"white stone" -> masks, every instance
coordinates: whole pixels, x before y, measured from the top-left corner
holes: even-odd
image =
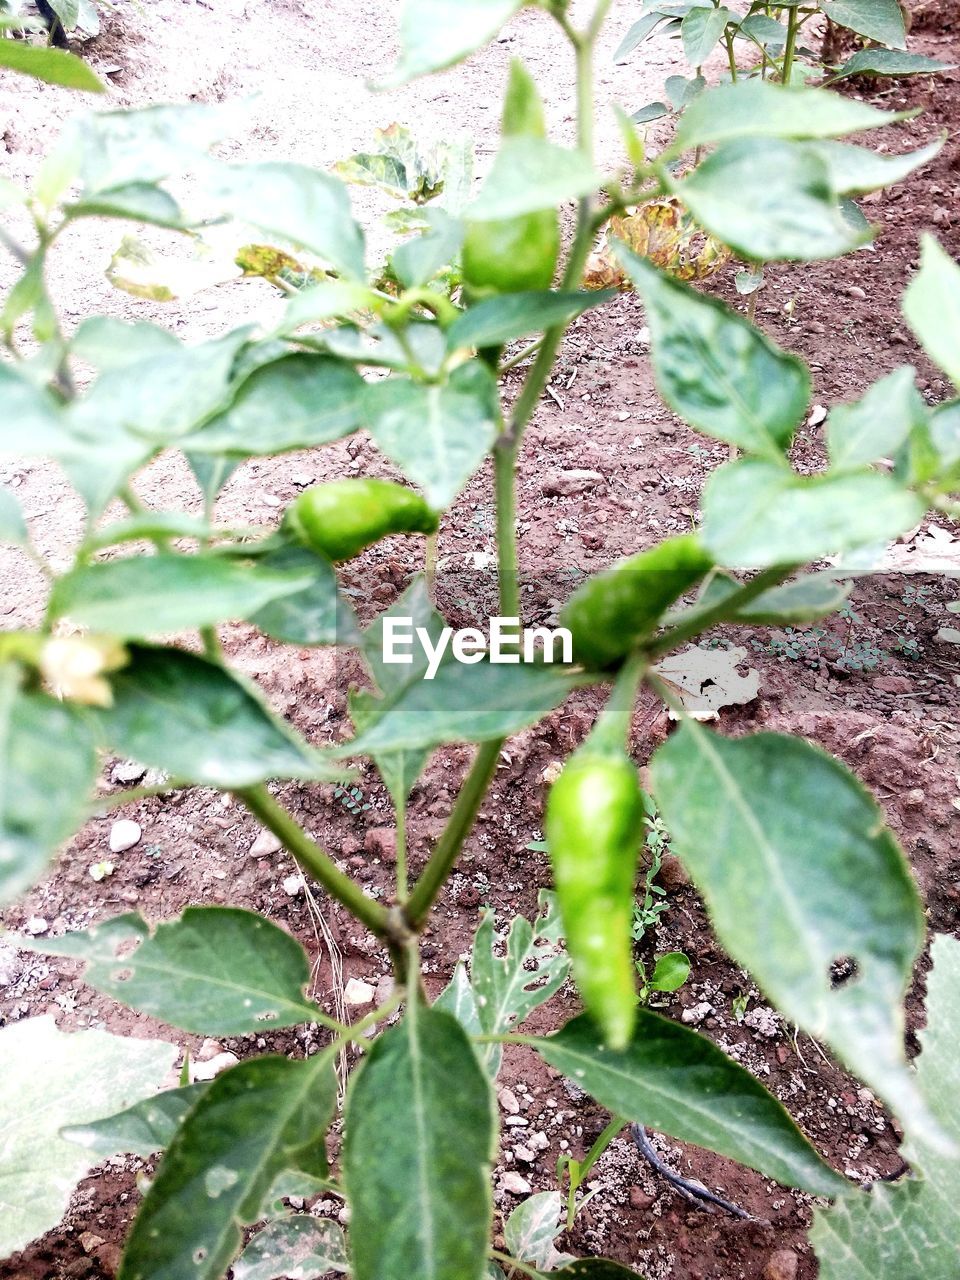
[[[119,819],[112,824],[109,837],[109,850],[114,853],[120,853],[128,850],[138,844],[142,836],[142,830],[139,824],[129,819]]]
[[[528,1148],[522,1145],[518,1145],[514,1150],[515,1159],[528,1163],[533,1163],[536,1157],[534,1152]]]
[[[114,783],[127,786],[131,786],[143,779],[147,771],[146,767],[134,761],[124,761],[114,765],[111,772],[111,779]]]
[[[198,1062],[194,1061],[191,1065],[191,1079],[195,1082],[212,1080],[220,1073],[238,1064],[239,1058],[231,1052],[222,1052],[205,1062]]]
[[[519,1102],[514,1092],[505,1086],[498,1091],[498,1098],[500,1105],[505,1112],[510,1115],[516,1115],[520,1109]]]
[[[345,1004],[352,1006],[360,1006],[372,1003],[376,993],[375,988],[365,981],[352,977],[345,986],[343,996]]]
[[[290,897],[295,897],[302,893],[304,889],[304,883],[301,874],[293,874],[283,879],[282,884],[283,891]]]
[[[44,934],[47,930],[49,926],[47,920],[40,915],[30,916],[25,925],[25,931],[32,936],[38,936]]]
[[[523,1176],[516,1172],[510,1171],[503,1174],[499,1183],[501,1190],[516,1196],[529,1195],[532,1191],[531,1185]]]
[[[527,1145],[535,1151],[541,1151],[546,1150],[549,1146],[549,1140],[547,1136],[544,1132],[540,1131],[528,1136]]]
[[[681,1015],[682,1022],[689,1025],[697,1025],[713,1012],[713,1007],[708,1001],[703,1001],[691,1007],[684,1009]]]
[[[266,829],[262,829],[250,847],[249,856],[256,858],[276,853],[281,849],[282,845],[280,840],[270,831]]]

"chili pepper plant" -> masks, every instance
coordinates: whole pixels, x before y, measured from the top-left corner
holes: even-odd
[[[210,1081],[155,1093],[177,1052],[173,1043],[58,1031],[44,1018],[4,1028],[0,1253],[17,1249],[58,1222],[73,1184],[104,1154],[160,1155],[127,1241],[119,1280],[249,1280],[340,1271],[364,1280],[463,1280],[542,1273],[558,1259],[508,1222],[508,1254],[491,1247],[497,1124],[494,1084],[505,1051],[540,1058],[592,1095],[612,1116],[724,1154],[821,1200],[815,1230],[824,1275],[902,1280],[920,1255],[925,1278],[953,1276],[952,1205],[936,1188],[957,1183],[959,1133],[948,1080],[957,1063],[957,943],[938,939],[919,1071],[904,1056],[904,994],[925,942],[922,903],[905,858],[874,800],[843,765],[803,739],[769,732],[732,739],[690,718],[657,664],[722,624],[786,626],[822,618],[842,604],[852,572],[841,561],[909,531],[931,510],[956,515],[960,473],[960,400],[929,407],[903,367],[829,413],[826,466],[811,476],[791,466],[790,443],[811,402],[811,373],[740,315],[621,246],[619,260],[645,304],[659,393],[691,426],[739,451],[709,477],[696,527],[586,579],[561,611],[573,645],[567,661],[442,661],[434,674],[383,660],[387,623],[404,615],[431,634],[443,623],[422,577],[384,614],[362,627],[338,581],[338,563],[385,535],[428,538],[471,476],[491,457],[501,617],[522,620],[516,491],[524,439],[571,320],[608,298],[579,288],[592,242],[609,218],[648,197],[679,198],[707,231],[752,261],[825,259],[853,251],[873,234],[843,217],[841,199],[903,177],[926,153],[897,158],[841,139],[895,127],[900,116],[835,93],[755,79],[705,90],[684,108],[669,146],[654,155],[621,111],[628,162],[618,173],[600,172],[594,152],[594,53],[611,0],[575,22],[563,0],[542,0],[576,76],[577,141],[569,148],[547,138],[536,84],[519,63],[509,73],[501,145],[479,192],[393,251],[394,293],[369,284],[362,235],[339,179],[298,164],[215,161],[207,152],[234,124],[227,108],[198,106],[92,113],[67,131],[29,191],[2,181],[3,244],[20,266],[0,314],[0,446],[6,456],[55,460],[86,505],[87,525],[68,565],[49,563],[32,543],[13,495],[2,493],[0,534],[39,566],[49,590],[41,625],[0,636],[0,891],[10,903],[46,872],[57,849],[99,804],[94,787],[104,752],[162,771],[161,789],[203,787],[233,795],[391,957],[395,992],[367,1016],[345,1025],[306,996],[307,953],[290,934],[248,909],[197,905],[161,922],[128,913],[62,936],[18,939],[24,947],[81,961],[93,988],[175,1029],[217,1038],[313,1024],[327,1041],[313,1057],[252,1056]],[[829,1165],[775,1097],[705,1036],[638,1003],[630,934],[645,805],[628,742],[635,697],[644,685],[672,707],[680,723],[651,759],[652,798],[729,954],[787,1019],[827,1047],[897,1115],[911,1174],[871,1192]],[[204,221],[234,219],[322,263],[268,330],[250,324],[191,347],[160,326],[89,315],[67,336],[46,291],[65,229],[92,216],[200,235]],[[490,913],[481,918],[469,960],[432,1004],[421,980],[420,941],[485,800],[505,741],[589,688],[609,692],[595,728],[552,785],[544,819],[555,887],[536,922],[515,918],[500,956]],[[352,646],[368,664],[369,685],[351,694],[352,739],[308,743],[228,664],[217,628],[242,619],[282,646]],[[396,884],[388,902],[370,896],[277,800],[277,783],[349,785],[351,761],[373,760],[396,806]],[[229,527],[217,519],[217,493],[244,460],[323,446],[364,428],[407,485],[360,477],[301,495],[275,529]],[[523,0],[462,4],[406,0],[394,84],[451,65],[491,41]],[[902,310],[932,360],[960,388],[960,267],[928,236]],[[407,798],[433,750],[460,741],[476,751],[423,871],[411,877],[404,838]],[[202,515],[146,508],[136,494],[137,472],[168,449],[183,454],[204,497]],[[557,991],[571,970],[585,1010],[548,1034],[526,1032],[523,1019]],[[560,1257],[559,1274],[589,1278],[634,1274],[616,1263]],[[290,1211],[289,1196],[341,1198],[338,1221]],[[67,1126],[37,1140],[41,1102]],[[347,1048],[354,1064],[341,1106],[336,1066]],[[336,1118],[344,1140],[330,1165],[326,1137]],[[506,367],[523,368],[518,393],[503,396]],[[570,207],[574,232],[561,252],[560,211]]]

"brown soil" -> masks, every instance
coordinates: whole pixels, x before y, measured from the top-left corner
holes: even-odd
[[[553,33],[538,15],[524,14],[492,49],[458,70],[376,98],[362,85],[391,61],[395,15],[369,0],[279,0],[271,6],[161,0],[112,13],[85,56],[110,79],[118,106],[188,98],[212,102],[264,91],[237,156],[282,156],[324,166],[367,141],[374,128],[397,118],[428,137],[470,132],[490,152],[507,55],[522,53],[552,95],[563,91]],[[757,629],[732,636],[761,674],[760,698],[721,717],[725,733],[768,727],[804,734],[849,763],[875,792],[911,859],[926,899],[931,930],[955,930],[959,895],[960,654],[935,638],[953,589],[938,581],[891,575],[861,582],[851,619],[834,619],[784,654],[792,639]],[[522,555],[532,620],[545,616],[578,576],[689,525],[707,472],[724,460],[725,449],[691,432],[665,409],[653,388],[638,299],[626,294],[574,325],[525,445],[521,485]],[[231,903],[260,910],[298,935],[316,962],[317,996],[331,1000],[335,975],[305,899],[287,895],[280,882],[294,869],[285,855],[249,858],[258,827],[241,809],[211,792],[199,790],[128,806],[145,835],[99,885],[87,870],[106,855],[110,819],[93,820],[69,843],[52,874],[5,917],[12,929],[40,914],[55,934],[131,909],[164,919],[190,903]],[[870,218],[885,228],[875,248],[827,265],[773,268],[759,300],[758,319],[773,337],[811,362],[821,404],[852,397],[895,365],[912,361],[931,403],[949,394],[899,319],[899,294],[917,259],[918,232],[932,227],[955,255],[960,253],[960,146],[952,136],[936,161],[915,178],[866,204]],[[804,1234],[811,1202],[725,1160],[672,1142],[660,1146],[680,1170],[742,1205],[756,1220],[745,1223],[691,1206],[663,1185],[622,1137],[601,1162],[591,1185],[602,1185],[563,1246],[618,1258],[651,1280],[761,1280],[775,1250],[795,1251],[801,1280],[817,1274]],[[704,1004],[700,1026],[775,1091],[835,1167],[863,1179],[898,1166],[896,1129],[870,1095],[770,1012],[748,979],[717,948],[697,894],[670,863],[667,912],[642,944],[642,957],[681,948],[694,961],[691,982],[663,1005],[671,1016]],[[583,738],[594,704],[583,696],[513,740],[423,947],[428,984],[437,993],[468,946],[481,906],[532,916],[549,868],[525,844],[540,837],[544,768]],[[240,284],[162,308],[113,293],[99,272],[119,233],[106,225],[64,244],[52,276],[69,326],[91,309],[162,321],[189,338],[213,335],[277,304],[266,284]],[[2,1278],[110,1277],[136,1204],[136,1161],[111,1161],[80,1186],[64,1225],[0,1268]],[[50,1012],[66,1031],[89,1026],[176,1040],[202,1059],[221,1051],[309,1051],[315,1031],[205,1044],[128,1012],[86,987],[69,963],[21,956],[4,991],[3,1020]],[[229,655],[315,743],[347,733],[345,688],[351,668],[327,651],[281,651],[246,626],[223,629]],[[523,1133],[544,1132],[550,1141],[531,1166],[513,1160],[516,1132],[504,1130],[505,1168],[518,1168],[536,1190],[552,1188],[560,1146],[585,1152],[607,1119],[601,1110],[521,1049],[510,1049],[500,1081],[518,1095]],[[391,823],[388,797],[370,769],[362,784],[369,810],[351,817],[328,787],[284,786],[279,793],[310,830],[363,880],[390,893],[391,865],[365,833]],[[366,438],[317,452],[248,464],[226,486],[223,518],[268,523],[304,480],[386,468]],[[11,178],[33,173],[56,122],[77,107],[75,98],[0,76],[0,160]],[[441,598],[455,618],[463,591],[486,586],[461,568],[469,555],[493,550],[489,475],[479,474],[444,523]],[[15,487],[41,549],[55,555],[76,536],[80,510],[52,469],[12,463],[0,468],[0,478]],[[886,106],[924,108],[890,143],[897,151],[926,141],[958,119],[960,73],[873,88]],[[410,820],[413,869],[419,868],[441,827],[471,753],[466,747],[438,751],[413,794]],[[392,601],[419,566],[408,546],[385,546],[353,568],[351,583],[370,611]],[[646,64],[615,69],[601,56],[600,92],[633,107],[655,96],[675,54],[669,42],[653,42]],[[342,980],[385,976],[388,960],[333,903],[319,902],[343,966]],[[12,554],[0,557],[4,626],[33,621],[41,600],[38,581]],[[918,3],[912,48],[960,61],[960,38],[947,8]],[[182,468],[165,459],[137,483],[144,501],[197,505]],[[644,762],[669,729],[652,704],[637,712],[634,750]],[[578,468],[601,472],[602,486],[566,497],[544,496],[557,472]],[[574,1010],[575,998],[567,988],[530,1022],[544,1030]],[[801,430],[796,459],[817,464],[821,428]],[[570,134],[571,104],[551,95],[549,111],[560,136]],[[616,129],[605,112],[600,136],[612,156]],[[746,1020],[736,1021],[732,1001],[748,996]],[[501,1191],[497,1205],[506,1215],[519,1201]],[[729,268],[715,287],[734,298]],[[918,601],[904,603],[906,587],[927,588]],[[607,54],[627,21],[612,23]],[[920,1009],[920,992],[911,995],[912,1026]]]

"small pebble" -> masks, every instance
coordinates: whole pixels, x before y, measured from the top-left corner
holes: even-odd
[[[219,1053],[207,1062],[192,1062],[190,1070],[191,1080],[195,1082],[212,1080],[220,1073],[238,1064],[239,1058],[231,1052]]]
[[[39,936],[47,932],[49,925],[47,920],[41,916],[36,915],[29,918],[25,925],[25,932],[33,936]]]
[[[279,851],[282,846],[281,842],[270,830],[262,829],[250,847],[249,856],[255,858],[273,854]]]
[[[506,1087],[502,1087],[498,1092],[498,1100],[503,1111],[509,1115],[516,1115],[520,1109],[519,1101],[513,1091]]]
[[[522,1196],[531,1194],[532,1190],[531,1184],[519,1173],[510,1171],[503,1174],[498,1184],[502,1190],[515,1196]]]
[[[138,844],[142,836],[142,830],[139,824],[129,819],[121,819],[114,822],[111,827],[109,839],[109,848],[111,852],[118,853],[126,851]]]
[[[301,894],[304,889],[303,877],[299,874],[293,874],[284,878],[282,882],[282,887],[285,893],[291,897],[295,897]]]
[[[360,1006],[372,1003],[376,994],[375,988],[365,981],[352,977],[345,986],[343,996],[345,1004],[352,1006]]]

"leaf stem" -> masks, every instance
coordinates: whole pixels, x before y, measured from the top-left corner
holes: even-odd
[[[789,9],[787,32],[781,78],[782,84],[786,86],[790,85],[795,54],[797,38],[799,27],[799,15],[797,5]]]
[[[724,35],[724,40],[726,47],[729,67],[732,83],[737,83],[738,75],[734,46],[734,41],[732,32],[727,28]]]
[[[426,920],[439,892],[450,874],[466,838],[473,826],[497,764],[503,739],[497,739],[480,745],[472,766],[462,786],[445,828],[406,904],[403,913],[410,928],[420,930]]]
[[[795,564],[764,570],[711,608],[698,612],[685,622],[682,621],[653,639],[644,650],[649,659],[655,659],[662,656],[699,635],[718,623],[729,619],[736,610],[765,591],[780,584],[796,572],[800,566]]]
[[[331,858],[302,828],[283,806],[278,803],[263,783],[251,787],[235,789],[234,794],[284,846],[320,885],[378,937],[387,941],[398,941],[387,908],[366,895],[356,882],[339,870]]]

